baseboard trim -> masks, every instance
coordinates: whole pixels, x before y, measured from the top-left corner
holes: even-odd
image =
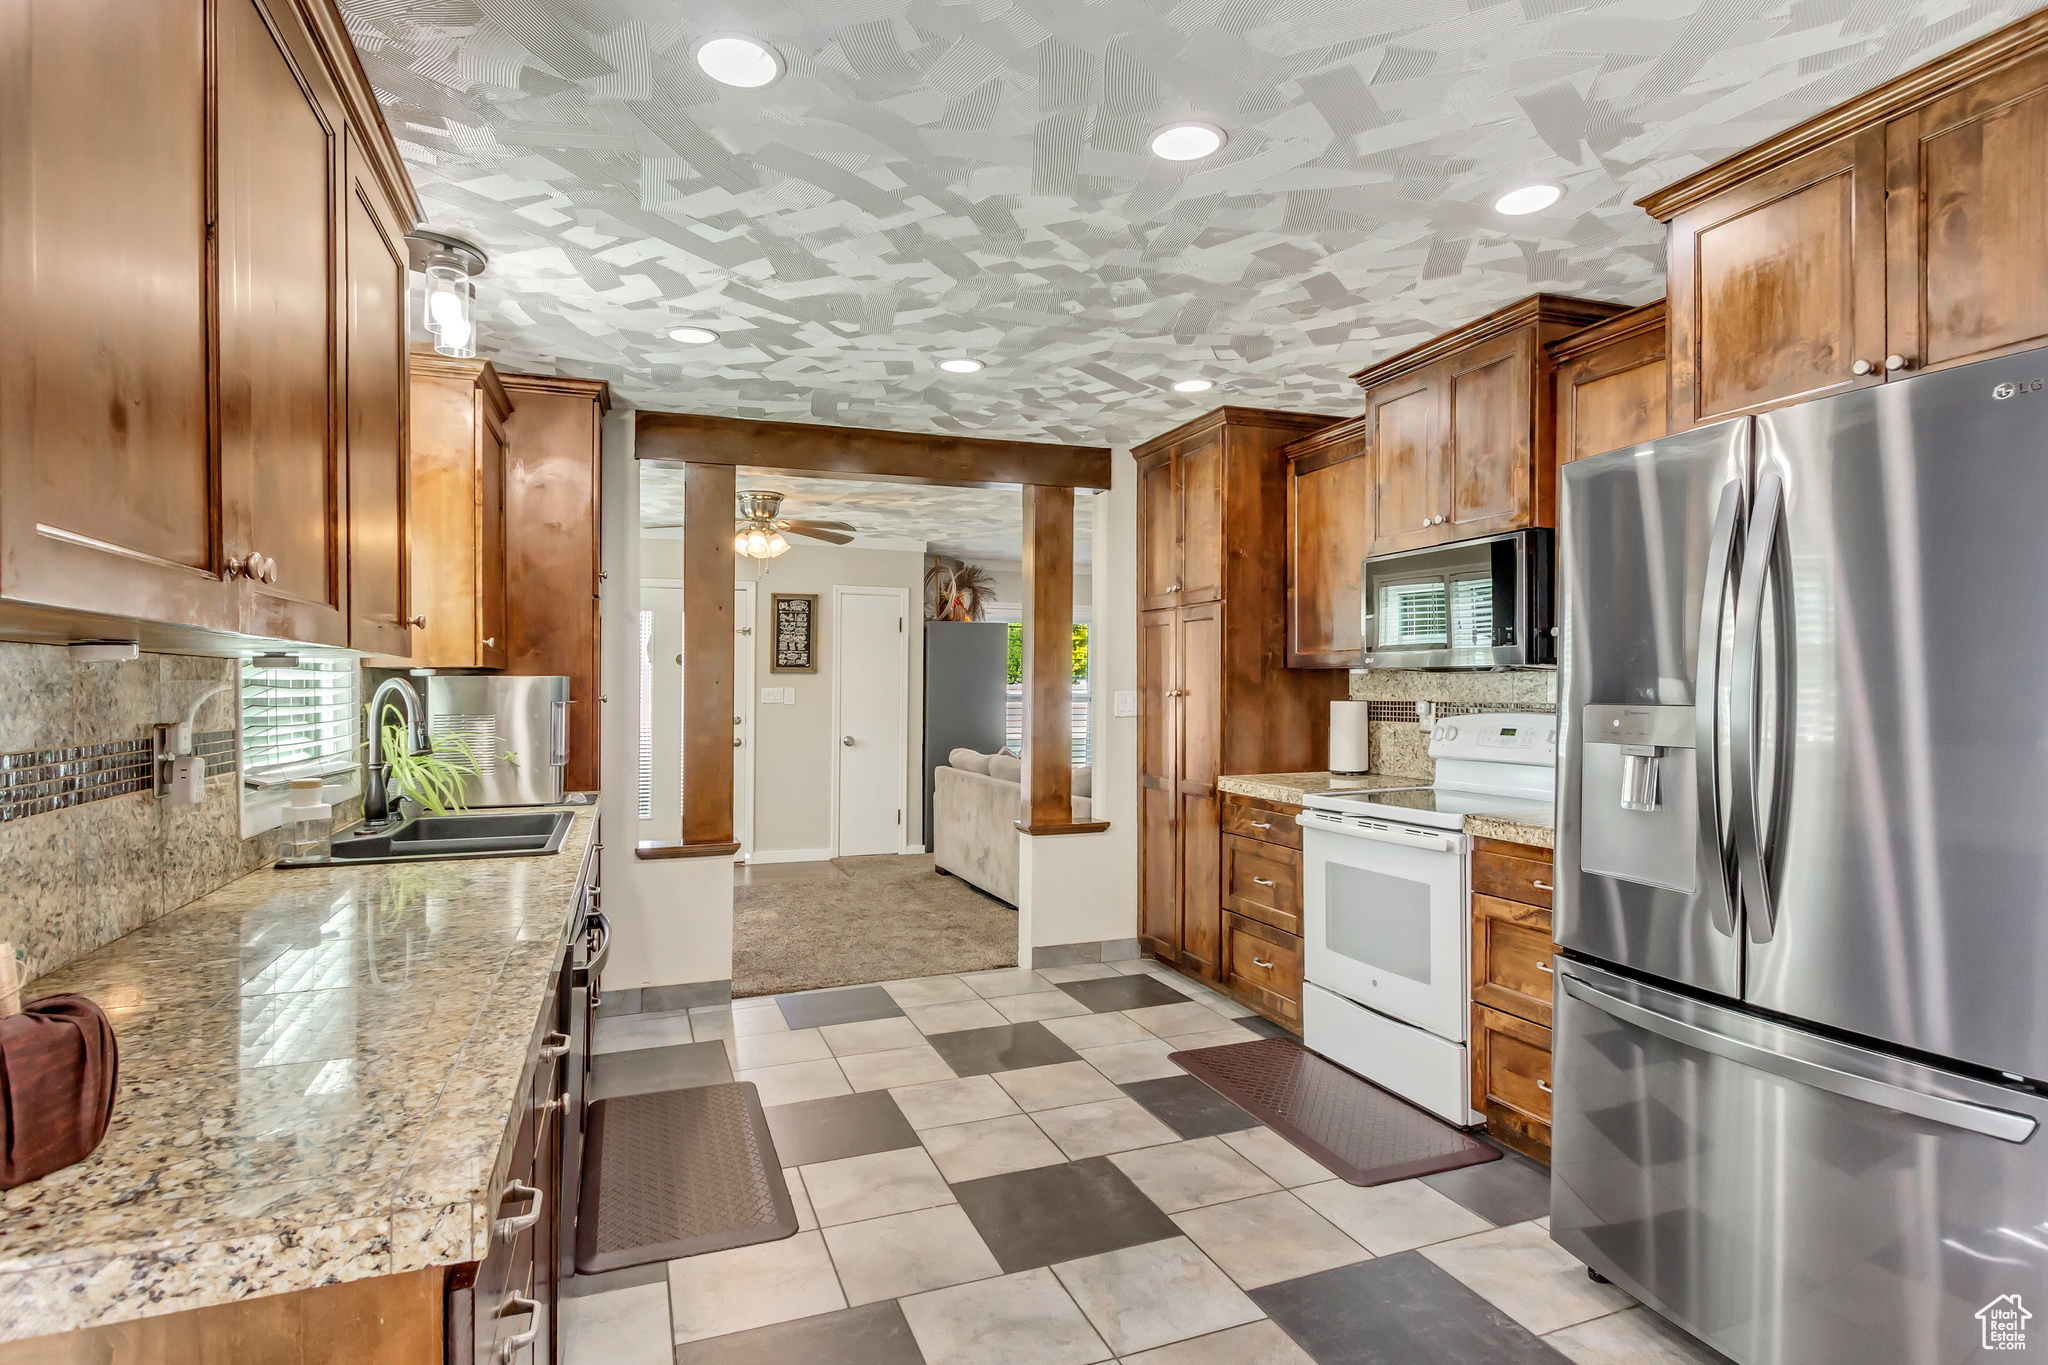
[[[1031,952],[1033,968],[1071,966],[1135,959],[1140,955],[1138,941],[1134,938],[1055,945],[1034,946]]]
[[[755,850],[748,855],[747,863],[754,864],[829,861],[835,856],[833,850],[829,848],[761,850]]]
[[[603,990],[597,1014],[600,1018],[674,1012],[705,1007],[729,1005],[732,997],[730,979],[713,981]]]
[[[927,850],[923,844],[905,845],[900,849],[900,855],[905,856],[923,855]]]

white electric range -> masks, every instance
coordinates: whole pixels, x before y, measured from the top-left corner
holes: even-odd
[[[1428,749],[1437,766],[1434,785],[1310,795],[1297,819],[1304,833],[1304,1042],[1314,1051],[1460,1126],[1482,1121],[1471,1105],[1469,1064],[1470,976],[1469,842],[1461,827],[1468,813],[1551,820],[1555,793],[1556,717],[1548,714],[1503,713],[1456,716],[1436,723]]]

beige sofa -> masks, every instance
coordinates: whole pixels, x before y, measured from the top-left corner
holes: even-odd
[[[1023,817],[1020,760],[1006,753],[983,755],[957,748],[949,757],[949,765],[934,769],[933,828],[935,866],[1014,906],[1018,895],[1020,835],[1015,822]],[[1073,815],[1078,821],[1092,818],[1089,768],[1074,768]]]

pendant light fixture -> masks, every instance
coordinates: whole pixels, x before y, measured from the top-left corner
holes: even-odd
[[[485,251],[464,239],[421,228],[407,237],[410,268],[424,275],[423,323],[435,337],[434,348],[438,354],[459,358],[474,358],[476,329],[474,277],[482,273],[488,263]]]

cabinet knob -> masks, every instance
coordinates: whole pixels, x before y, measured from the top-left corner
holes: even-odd
[[[1426,528],[1433,524],[1431,518],[1425,518],[1422,523],[1422,527]]]
[[[1435,519],[1436,524],[1443,524],[1447,519],[1445,515],[1439,514]]]
[[[426,617],[422,614],[411,617],[407,623],[411,627],[417,629],[424,629],[426,626]]]
[[[1873,373],[1877,367],[1871,361],[1859,359],[1852,364],[1852,373],[1858,376],[1864,376]]]
[[[1179,593],[1182,589],[1181,584],[1176,581],[1169,586],[1168,593]]]
[[[1911,363],[1908,358],[1900,354],[1892,354],[1885,357],[1885,369],[1890,372],[1894,372],[1910,368]]]
[[[486,648],[497,648],[497,643],[495,637],[485,637],[483,643]]]

